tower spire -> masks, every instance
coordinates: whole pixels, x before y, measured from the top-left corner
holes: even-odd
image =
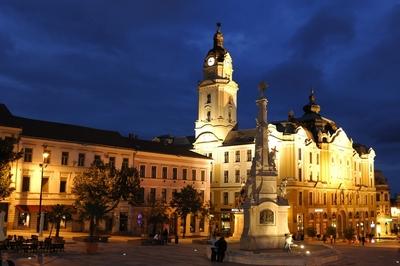
[[[216,28],[216,33],[214,35],[214,48],[221,47],[219,48],[223,48],[223,43],[224,39],[223,35],[221,31],[221,25],[222,25],[219,21],[217,24],[216,22],[217,30]]]

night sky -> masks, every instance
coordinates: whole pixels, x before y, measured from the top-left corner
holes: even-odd
[[[322,115],[335,121],[354,141],[374,148],[376,152],[376,168],[381,169],[389,180],[393,192],[400,192],[400,182],[398,178],[400,171],[400,92],[400,1],[168,1],[164,0],[154,1],[70,1],[2,1],[0,6],[0,102],[5,103],[14,115],[44,120],[75,124],[104,129],[116,130],[124,134],[131,132],[148,139],[158,135],[167,134],[178,136],[194,134],[194,122],[197,116],[197,82],[202,79],[202,64],[207,51],[212,48],[212,38],[216,28],[215,23],[221,22],[227,48],[233,58],[234,70],[233,78],[240,86],[238,97],[239,129],[255,127],[257,84],[263,79],[271,85],[268,91],[270,121],[287,119],[288,110],[293,110],[296,116],[302,116],[302,107],[308,102],[309,88],[314,87]]]

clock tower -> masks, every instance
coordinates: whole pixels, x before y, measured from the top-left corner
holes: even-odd
[[[232,65],[232,60],[230,55],[224,47],[224,38],[221,29],[221,24],[217,22],[217,29],[214,35],[214,41],[213,48],[208,51],[203,63],[203,79],[198,86],[198,117],[195,123],[195,134],[196,140],[194,144],[196,150],[206,151],[213,147],[220,146],[229,132],[234,128],[237,122],[237,96],[238,86],[232,77],[233,70]]]

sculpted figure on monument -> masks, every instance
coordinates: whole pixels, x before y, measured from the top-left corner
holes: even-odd
[[[276,162],[275,164],[276,156],[276,152],[278,152],[275,146],[269,153],[269,166],[274,170],[276,170]]]
[[[286,176],[285,178],[282,178],[281,183],[280,181],[278,192],[279,190],[279,196],[284,199],[286,199],[287,193],[286,189],[288,180],[287,180]]]

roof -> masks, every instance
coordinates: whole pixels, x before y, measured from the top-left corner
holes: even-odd
[[[21,136],[52,140],[78,143],[83,144],[89,144],[109,146],[149,152],[191,157],[197,158],[208,159],[210,158],[191,151],[191,146],[184,145],[180,146],[176,146],[166,145],[163,143],[123,136],[117,131],[104,130],[81,126],[33,119],[25,118],[12,115],[8,109],[4,104],[0,104],[0,125],[3,125],[22,129]]]
[[[256,133],[256,129],[254,127],[253,129],[237,130],[233,130],[229,132],[223,143],[223,146],[229,146],[238,145],[249,144],[254,143]]]

